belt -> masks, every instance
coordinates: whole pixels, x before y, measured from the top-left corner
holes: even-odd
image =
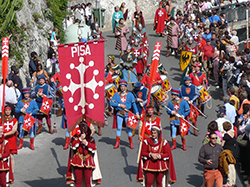
[[[172,35],[168,34],[168,36],[172,36],[173,37],[178,35]]]
[[[85,161],[90,155],[91,154],[87,154],[85,157],[83,154],[79,153],[79,151],[75,154],[77,155],[83,160]]]
[[[211,168],[209,169],[204,169],[207,170],[218,170],[218,168]]]
[[[12,105],[16,105],[18,103],[14,103],[6,102],[6,104]]]
[[[118,38],[122,38],[126,36],[118,36]]]
[[[118,111],[117,113],[124,115],[127,113],[126,111],[122,110],[123,111]]]

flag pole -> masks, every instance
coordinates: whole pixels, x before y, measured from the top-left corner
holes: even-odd
[[[146,106],[146,109],[148,106],[150,101],[152,85],[153,85],[153,81],[157,72],[158,65],[159,61],[161,46],[161,42],[156,42],[155,45],[154,51],[153,53],[152,62],[150,70],[150,82],[148,98]],[[141,132],[141,136],[144,139],[145,130],[146,118],[145,116],[144,118]],[[137,163],[139,163],[141,152],[142,146],[142,142],[140,139],[139,151],[138,149]]]
[[[5,100],[5,90],[6,80],[8,72],[8,65],[9,49],[9,37],[4,37],[2,41],[2,69],[3,85],[3,92],[2,109],[2,120],[3,118],[4,116]],[[2,121],[2,124],[4,124],[4,120],[3,119]]]

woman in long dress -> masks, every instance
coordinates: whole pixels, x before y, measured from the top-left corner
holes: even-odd
[[[125,24],[128,18],[128,9],[124,6],[126,6],[125,2],[123,2],[120,7],[120,11],[122,11],[124,20]]]

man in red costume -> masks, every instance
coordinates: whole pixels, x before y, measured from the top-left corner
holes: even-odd
[[[145,133],[144,137],[150,137],[151,135],[151,130],[152,126],[156,126],[160,129],[162,129],[161,126],[161,119],[158,117],[154,115],[154,107],[152,106],[148,106],[146,109],[146,114],[145,118],[146,116],[145,127]],[[138,138],[141,142],[142,139],[141,134],[142,124],[143,126],[144,117],[142,117],[142,119],[140,121],[139,127]]]
[[[4,135],[4,130],[3,126],[0,126],[0,164],[0,186],[2,187],[6,187],[6,184],[9,183],[14,183],[14,180],[12,171],[10,155],[10,151],[9,144],[7,140],[5,140]]]
[[[14,174],[14,154],[17,154],[17,131],[18,121],[17,119],[12,117],[11,114],[12,110],[10,106],[6,106],[4,112],[4,125],[3,123],[4,130],[4,134],[5,138],[8,142],[10,151],[10,154],[12,166],[12,171]],[[2,124],[2,119],[0,119],[0,124]]]
[[[142,148],[141,154],[143,161],[142,169],[144,170],[145,178],[145,186],[148,187],[152,187],[155,179],[156,181],[157,187],[162,187],[164,183],[165,185],[166,186],[175,182],[176,182],[176,177],[174,164],[172,155],[170,147],[168,143],[165,139],[162,138],[161,130],[160,128],[156,126],[152,126],[151,131],[151,137],[145,139],[143,143]],[[137,178],[139,179],[138,181],[142,180],[144,176]]]
[[[84,177],[85,187],[91,187],[92,173],[95,168],[94,155],[96,149],[95,140],[89,135],[91,135],[91,131],[87,124],[83,120],[79,125],[79,129],[76,134],[72,137],[71,141],[71,145],[72,149],[70,151],[66,179],[67,184],[70,184],[75,183],[75,187],[82,187],[82,181]]]
[[[154,29],[156,29],[156,34],[161,34],[159,35],[164,37],[164,33],[163,35],[165,27],[165,26],[168,19],[168,16],[166,11],[163,7],[163,3],[161,1],[159,4],[159,7],[156,12],[154,22]]]

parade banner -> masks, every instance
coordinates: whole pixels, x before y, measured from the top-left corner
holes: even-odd
[[[192,57],[192,52],[190,51],[186,51],[182,50],[181,52],[180,61],[180,68],[182,72],[186,69],[190,62]]]
[[[131,112],[129,111],[127,122],[127,126],[132,129],[136,129],[138,123],[138,119],[137,119],[136,115],[135,115]]]
[[[2,41],[2,70],[3,84],[3,93],[2,93],[1,93],[3,98],[2,100],[3,102],[1,103],[5,103],[5,94],[2,94],[5,93],[6,77],[7,79],[8,71],[8,65],[9,49],[9,39],[8,37],[4,37]],[[1,106],[0,107],[2,107],[2,111],[4,111],[5,104],[4,106],[4,104]],[[4,115],[4,112],[3,113]],[[3,122],[2,123],[3,125]]]
[[[23,128],[22,129],[28,132],[29,132],[33,125],[35,124],[36,120],[36,119],[27,113],[26,113],[23,123]]]
[[[46,97],[43,97],[42,106],[41,104],[40,112],[45,113],[43,114],[49,115],[50,110],[52,106],[53,102],[52,100]]]
[[[203,104],[211,100],[211,97],[206,88],[203,86],[199,91],[200,95],[199,99],[201,100],[201,104]]]
[[[193,104],[190,104],[190,111],[189,118],[192,123],[195,123],[196,122],[198,117],[200,113],[199,112]]]
[[[179,127],[180,135],[184,137],[187,135],[189,128],[190,127],[189,123],[188,123],[184,120],[182,118],[178,118],[180,119],[180,126]]]
[[[95,125],[103,127],[104,125],[104,111],[105,95],[104,88],[105,84],[104,75],[105,64],[104,49],[104,40],[100,40],[94,41],[83,42],[61,45],[58,46],[59,62],[61,74],[62,85],[64,101],[69,129],[71,132],[74,128],[79,122],[83,119]]]

